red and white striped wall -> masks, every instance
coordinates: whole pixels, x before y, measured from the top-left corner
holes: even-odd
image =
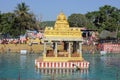
[[[85,69],[89,68],[89,62],[85,61],[71,62],[50,62],[36,61],[35,59],[35,64],[37,68],[76,68],[76,67],[81,69]]]
[[[105,51],[109,53],[120,53],[120,44],[116,44],[107,43],[103,44],[103,51]]]

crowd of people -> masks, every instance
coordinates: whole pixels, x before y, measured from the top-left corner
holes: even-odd
[[[8,43],[13,44],[21,43],[21,40],[19,39],[0,39],[0,44],[10,44]]]

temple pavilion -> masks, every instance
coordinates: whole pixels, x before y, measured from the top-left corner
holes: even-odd
[[[35,60],[35,64],[37,67],[38,68],[76,68],[74,67],[85,69],[83,68],[87,69],[89,66],[89,62],[85,61],[83,57],[82,56],[82,41],[83,41],[81,32],[80,28],[76,28],[74,27],[70,28],[65,15],[61,12],[57,17],[54,27],[46,27],[44,31],[44,37],[43,39],[44,43],[44,47],[43,56],[38,58]],[[46,48],[47,46],[45,45],[49,42],[51,42],[53,45],[53,49],[48,51]],[[59,43],[62,42],[63,44],[64,50],[58,50],[58,43]]]

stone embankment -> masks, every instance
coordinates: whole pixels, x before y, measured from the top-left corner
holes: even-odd
[[[97,52],[98,52],[97,47],[96,45],[82,45],[82,49],[83,53],[89,53],[93,54]]]
[[[0,47],[0,53],[12,52],[13,53],[18,53],[22,50],[27,50],[28,53],[41,53],[39,52],[43,51],[43,44],[37,45],[39,44],[34,44],[30,46],[31,45],[25,44],[1,44]],[[53,48],[49,45],[47,45],[47,50],[51,50]],[[59,50],[63,49],[62,48],[60,44],[59,46]]]
[[[31,45],[25,44],[0,44],[0,53],[8,53],[6,52],[18,53],[22,50],[27,50],[28,53],[41,53],[39,52],[43,51],[43,44],[39,44],[38,46],[38,44],[34,44],[30,46]],[[96,46],[92,46],[84,45],[82,47],[83,52],[87,53],[91,53],[91,52],[96,50]],[[63,50],[63,46],[62,45],[58,45],[58,50]],[[49,45],[47,45],[47,50],[52,50],[52,47]]]

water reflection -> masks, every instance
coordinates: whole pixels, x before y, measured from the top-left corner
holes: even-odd
[[[23,67],[26,63],[26,55],[20,55],[20,65],[23,69],[25,67]]]
[[[88,70],[86,69],[76,70],[78,69],[36,69],[37,73],[44,74],[75,74],[73,73],[82,74],[87,74],[88,72]]]
[[[120,67],[120,58],[118,54],[116,55],[111,54],[106,56],[101,56],[101,61],[103,61],[106,65],[111,66],[111,65]]]
[[[78,69],[36,69],[36,72],[44,77],[43,78],[43,79],[48,78],[46,79],[51,79],[55,80],[53,79],[57,80],[65,78],[64,79],[64,80],[68,79],[72,79],[70,78],[75,79],[76,78],[77,79],[81,79],[81,76],[86,75],[88,74],[88,70],[86,69],[76,70]]]
[[[117,78],[120,79],[120,54],[115,54],[104,56],[100,56],[96,54],[95,55],[87,54],[83,54],[86,60],[90,62],[90,68],[88,70],[84,70],[68,69],[61,69],[63,70],[55,69],[36,69],[35,66],[34,60],[40,56],[39,54],[30,54],[26,55],[14,54],[0,54],[0,80],[10,80],[7,78],[10,78],[12,80],[18,80],[19,73],[20,75],[20,80],[117,80]]]

